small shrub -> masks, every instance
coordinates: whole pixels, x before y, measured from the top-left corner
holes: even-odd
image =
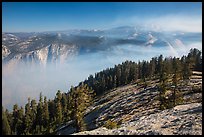
[[[166,108],[167,107],[163,104],[160,105],[160,110],[165,110]]]
[[[184,100],[182,96],[180,98],[179,96],[176,100],[176,105],[182,105],[184,102]]]
[[[109,118],[109,121],[108,119],[104,125],[106,128],[111,129],[119,127],[118,126],[117,122],[113,121],[112,122]]]
[[[202,92],[202,88],[198,86],[193,86],[192,91],[194,93],[201,93]]]

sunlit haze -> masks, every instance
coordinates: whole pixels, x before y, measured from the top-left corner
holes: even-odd
[[[48,2],[50,3],[42,2],[17,2],[2,2],[2,34],[4,34],[2,48],[4,48],[5,56],[9,54],[5,59],[8,63],[2,64],[2,101],[4,106],[11,109],[13,104],[17,103],[21,105],[26,103],[28,97],[38,100],[40,91],[49,98],[53,98],[58,89],[64,92],[68,91],[72,85],[76,86],[80,82],[86,79],[90,74],[94,75],[95,73],[123,62],[127,60],[131,60],[136,62],[144,60],[149,60],[153,57],[163,54],[164,57],[180,57],[187,54],[191,48],[195,48],[202,49],[202,2],[157,2],[153,3],[149,2],[109,2],[85,2]],[[49,60],[48,49],[54,60],[59,56],[63,62],[57,64],[52,62],[48,63],[45,61]],[[30,58],[41,62],[37,64],[32,62],[26,63],[18,63]],[[53,43],[49,43],[50,37],[57,39]],[[18,32],[42,32],[29,34],[25,33],[15,33]],[[74,47],[66,49],[66,46]],[[12,40],[17,41],[14,45]],[[50,33],[54,30],[54,34]],[[57,53],[54,52],[57,48]],[[60,40],[64,40],[62,43]],[[37,49],[35,46],[39,46]],[[64,58],[68,58],[66,61]]]

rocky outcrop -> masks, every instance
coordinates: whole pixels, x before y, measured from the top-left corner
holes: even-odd
[[[77,49],[76,44],[71,43],[66,41],[68,39],[66,38],[61,39],[62,36],[59,34],[33,34],[30,36],[29,34],[25,33],[26,37],[24,38],[20,38],[12,34],[4,34],[2,37],[3,41],[2,42],[2,61],[5,63],[14,62],[35,63],[43,65],[45,65],[50,62],[55,63],[59,63],[67,61],[69,58],[77,53]],[[24,34],[20,34],[20,36],[22,35]]]
[[[11,52],[6,46],[2,45],[2,59],[3,59],[8,56]]]
[[[10,63],[11,61],[18,62],[22,61],[26,63],[38,63],[42,65],[46,65],[46,64],[51,62],[54,63],[61,63],[67,61],[69,58],[70,57],[76,54],[76,48],[74,45],[56,44],[52,44],[50,45],[49,45],[40,49],[23,53],[14,54],[9,56],[12,56],[10,60],[9,58]],[[10,52],[5,49],[5,57],[7,54],[7,57],[9,53]],[[2,53],[4,53],[3,50]],[[3,55],[2,56],[3,58]]]
[[[192,104],[180,105],[179,105],[171,109],[168,109],[157,113],[151,114],[147,116],[142,116],[138,119],[133,120],[133,121],[122,124],[119,128],[110,130],[111,129],[106,129],[105,127],[101,127],[91,131],[86,131],[73,134],[76,135],[99,135],[97,134],[104,135],[201,135],[202,133],[202,104],[200,103],[190,103]]]

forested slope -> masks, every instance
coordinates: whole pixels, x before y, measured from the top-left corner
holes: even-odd
[[[196,49],[191,49],[188,55],[180,58],[171,57],[163,59],[162,54],[158,57],[154,57],[149,61],[143,61],[136,63],[132,61],[127,61],[115,66],[114,68],[109,68],[95,74],[95,76],[91,75],[84,81],[80,82],[78,86],[72,88],[66,93],[58,91],[55,98],[47,100],[47,98],[41,94],[38,102],[33,99],[28,98],[28,103],[23,107],[15,104],[12,113],[2,107],[2,121],[3,129],[2,134],[15,134],[19,135],[24,134],[69,134],[86,130],[91,130],[103,126],[110,128],[116,128],[123,124],[139,118],[141,116],[148,115],[172,108],[179,105],[197,102],[202,102],[202,52]]]

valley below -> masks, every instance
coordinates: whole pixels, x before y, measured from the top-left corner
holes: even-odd
[[[66,93],[72,85],[76,86],[79,82],[84,80],[90,75],[100,71],[106,68],[113,67],[118,64],[127,60],[131,60],[136,62],[144,60],[149,60],[153,57],[158,56],[162,54],[166,57],[172,57],[174,56],[179,57],[185,54],[187,54],[190,48],[195,48],[202,49],[202,33],[165,32],[142,30],[142,28],[129,26],[123,26],[105,30],[71,30],[63,31],[43,32],[39,33],[35,32],[29,33],[2,33],[2,68],[3,102],[3,106],[11,110],[13,106],[12,105],[16,103],[22,105],[26,103],[28,96],[37,99],[40,93],[41,92],[49,98],[53,98],[58,89]],[[14,90],[19,96],[13,96]]]

